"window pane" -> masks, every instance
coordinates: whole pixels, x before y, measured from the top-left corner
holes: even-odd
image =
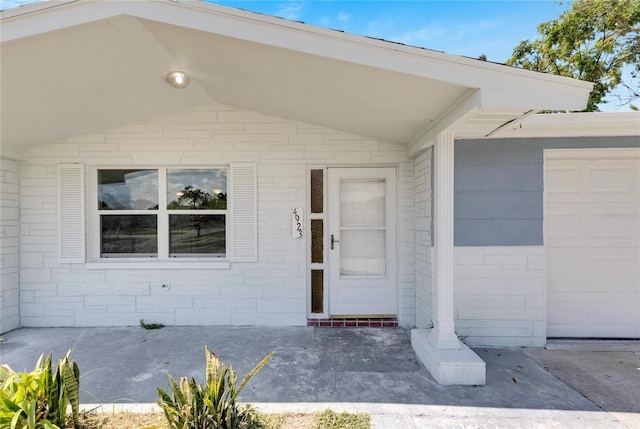
[[[210,209],[225,210],[227,207],[227,173],[226,169],[167,169],[167,208],[172,210],[183,209]]]
[[[226,253],[226,234],[225,215],[169,215],[170,225],[170,256],[213,256],[224,257]]]
[[[347,179],[340,182],[340,199],[341,209],[340,214],[341,226],[346,227],[384,227],[386,224],[386,202],[385,198],[386,188],[386,183],[384,179]]]
[[[386,232],[377,230],[358,230],[354,231],[342,230],[341,235],[340,276],[384,276],[386,273]]]
[[[156,215],[103,215],[100,217],[101,225],[101,251],[103,257],[150,256],[157,256],[157,219]]]
[[[156,210],[158,207],[158,170],[98,170],[98,208],[101,210]]]

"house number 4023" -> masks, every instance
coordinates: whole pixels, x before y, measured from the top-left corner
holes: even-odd
[[[292,227],[291,236],[295,239],[302,238],[303,234],[303,208],[293,208],[292,211]]]

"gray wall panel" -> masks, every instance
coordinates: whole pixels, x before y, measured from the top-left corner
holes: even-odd
[[[454,201],[456,213],[456,219],[538,219],[542,218],[542,192],[456,192]]]
[[[457,140],[455,144],[455,212],[454,241],[456,246],[519,246],[543,244],[543,150],[557,148],[595,148],[640,147],[640,139],[636,137],[586,137],[582,138],[495,139],[485,140]]]
[[[542,163],[537,164],[495,164],[473,165],[455,165],[455,192],[521,192],[542,191],[543,187],[543,175],[540,167]]]
[[[535,151],[531,151],[532,139],[522,139],[518,140],[511,140],[506,145],[504,140],[458,140],[455,142],[456,148],[456,165],[475,165],[498,164],[512,165],[515,164],[538,164],[542,162],[542,155]]]
[[[525,245],[518,243],[526,242],[526,245],[543,245],[542,234],[538,234],[538,231],[542,231],[542,219],[456,219],[454,226],[455,246],[518,246]],[[457,237],[465,237],[464,244],[460,244]]]

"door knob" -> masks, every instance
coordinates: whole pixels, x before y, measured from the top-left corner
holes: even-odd
[[[331,234],[331,250],[335,249],[334,248],[334,243],[339,243],[340,241],[334,239],[334,234]]]

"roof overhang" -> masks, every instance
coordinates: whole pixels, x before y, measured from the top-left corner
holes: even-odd
[[[22,149],[216,102],[334,128],[408,146],[413,154],[428,146],[439,131],[454,130],[457,137],[485,137],[504,125],[537,110],[579,110],[584,108],[592,84],[569,79],[320,28],[272,17],[195,1],[149,0],[120,2],[89,0],[38,3],[1,12],[1,140],[3,150]],[[168,70],[185,70],[193,79],[185,90],[175,90],[163,80]]]

